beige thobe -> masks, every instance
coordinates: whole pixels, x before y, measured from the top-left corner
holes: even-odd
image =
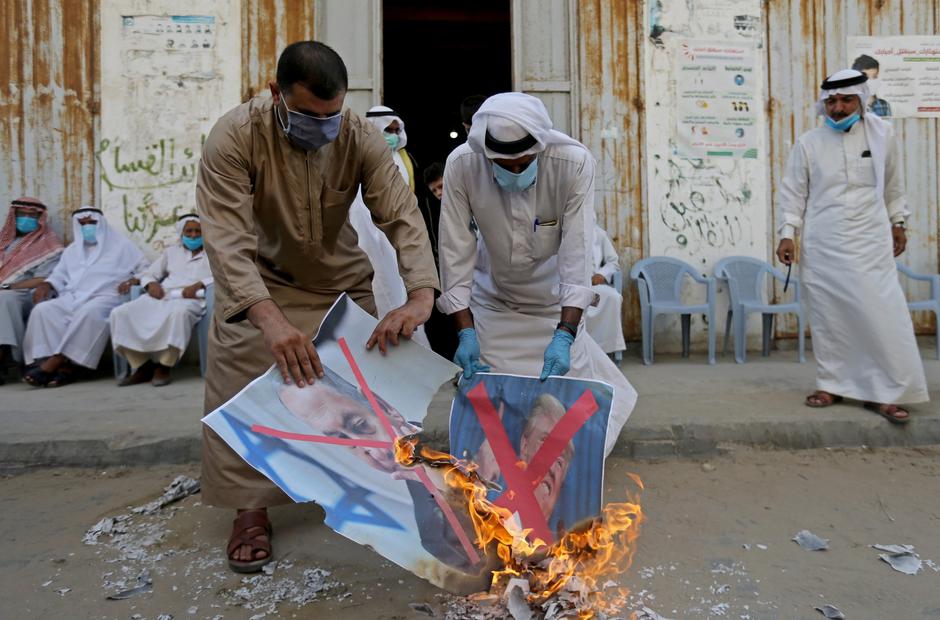
[[[426,230],[415,198],[402,179],[380,132],[352,111],[345,110],[338,139],[316,151],[306,151],[291,144],[276,121],[271,98],[263,95],[237,107],[218,120],[207,138],[200,163],[196,195],[206,249],[214,278],[215,306],[208,349],[205,413],[213,411],[274,363],[260,332],[245,319],[248,308],[262,300],[273,299],[293,325],[313,337],[324,315],[339,294],[345,292],[368,311],[375,311],[370,284],[373,270],[348,220],[348,210],[359,188],[377,226],[386,234],[398,252],[399,266],[407,291],[439,285]],[[222,507],[251,508],[291,502],[286,495],[234,453],[214,432],[204,426],[202,489],[207,502]]]

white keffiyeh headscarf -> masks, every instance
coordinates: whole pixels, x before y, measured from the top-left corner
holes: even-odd
[[[837,72],[830,76],[822,83],[820,95],[815,104],[817,115],[826,116],[825,102],[829,97],[837,94],[858,96],[860,101],[859,113],[864,124],[865,131],[875,170],[878,201],[884,201],[884,186],[887,145],[888,136],[891,129],[890,124],[883,120],[875,114],[865,114],[866,103],[870,96],[870,90],[867,82],[868,78],[864,73],[851,69],[845,69]]]
[[[400,128],[398,135],[399,139],[398,149],[406,148],[407,140],[407,135],[405,131],[405,123],[395,111],[386,106],[378,105],[380,106],[374,106],[368,110],[366,117],[368,121],[382,132],[394,121],[398,121]]]
[[[517,92],[510,92],[494,95],[486,99],[474,116],[468,138],[469,146],[476,152],[484,154],[488,159],[501,158],[512,159],[543,151],[551,144],[567,144],[580,146],[586,149],[582,144],[569,136],[554,129],[550,118],[543,102],[534,96]]]

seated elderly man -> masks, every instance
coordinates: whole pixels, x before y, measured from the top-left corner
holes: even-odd
[[[113,310],[110,317],[112,343],[115,351],[127,359],[135,372],[120,382],[120,387],[148,382],[157,387],[170,384],[170,371],[187,347],[193,327],[205,312],[205,288],[213,282],[210,267],[203,248],[201,225],[198,215],[189,214],[178,218],[177,229],[180,234],[179,242],[168,247],[141,277],[141,285],[147,293]]]
[[[74,381],[75,365],[95,369],[109,339],[108,317],[112,309],[122,302],[118,288],[130,277],[145,266],[143,253],[134,243],[109,226],[99,209],[85,206],[72,215],[73,241],[64,251],[58,264],[46,281],[36,287],[32,300],[35,305],[28,322],[23,345],[27,364],[41,359],[40,364],[25,375],[24,381],[36,387],[58,387]]]
[[[42,283],[55,267],[63,248],[61,241],[47,223],[47,208],[36,198],[24,197],[12,201],[5,223],[0,231],[0,373],[12,363],[21,364],[23,360],[21,348],[26,326],[26,319],[32,307],[32,289]],[[4,378],[0,375],[0,384]]]
[[[593,249],[593,272],[591,283],[598,300],[596,305],[589,306],[586,310],[586,329],[605,353],[611,354],[626,349],[622,328],[621,312],[622,294],[611,286],[615,274],[620,271],[619,260],[613,245],[605,231],[596,224],[595,229]]]

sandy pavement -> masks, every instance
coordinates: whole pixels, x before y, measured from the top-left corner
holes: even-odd
[[[805,619],[824,618],[813,607],[831,603],[852,620],[940,618],[940,449],[890,449],[878,450],[779,452],[743,451],[705,461],[634,462],[619,458],[607,462],[608,500],[622,500],[627,471],[638,473],[647,485],[642,501],[647,514],[634,564],[619,580],[634,592],[624,617],[644,605],[667,618]],[[0,479],[0,518],[4,553],[0,562],[2,618],[202,619],[327,618],[409,619],[430,617],[409,605],[425,603],[442,619],[448,607],[446,594],[330,531],[322,522],[322,511],[315,506],[288,506],[273,511],[277,565],[270,574],[247,579],[227,571],[221,549],[232,516],[203,505],[196,494],[151,515],[135,515],[127,509],[153,500],[177,474],[198,475],[195,466],[100,470],[35,470]],[[894,571],[869,544],[912,544],[925,566],[913,577]],[[117,524],[118,535],[99,534],[96,545],[81,542],[87,530],[102,518],[131,515]],[[807,552],[790,540],[802,528],[831,541],[829,551]],[[145,570],[153,589],[125,600],[106,600],[106,596],[135,586]]]

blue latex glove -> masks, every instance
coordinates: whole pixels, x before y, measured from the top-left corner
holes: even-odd
[[[544,363],[540,378],[541,381],[545,381],[549,376],[554,375],[564,376],[570,369],[570,348],[575,338],[566,330],[560,329],[556,329],[552,339],[545,351],[544,356]]]
[[[486,372],[490,370],[489,366],[484,365],[479,362],[480,350],[475,328],[465,328],[458,331],[459,344],[453,361],[463,368],[463,377],[468,380],[475,372]]]

